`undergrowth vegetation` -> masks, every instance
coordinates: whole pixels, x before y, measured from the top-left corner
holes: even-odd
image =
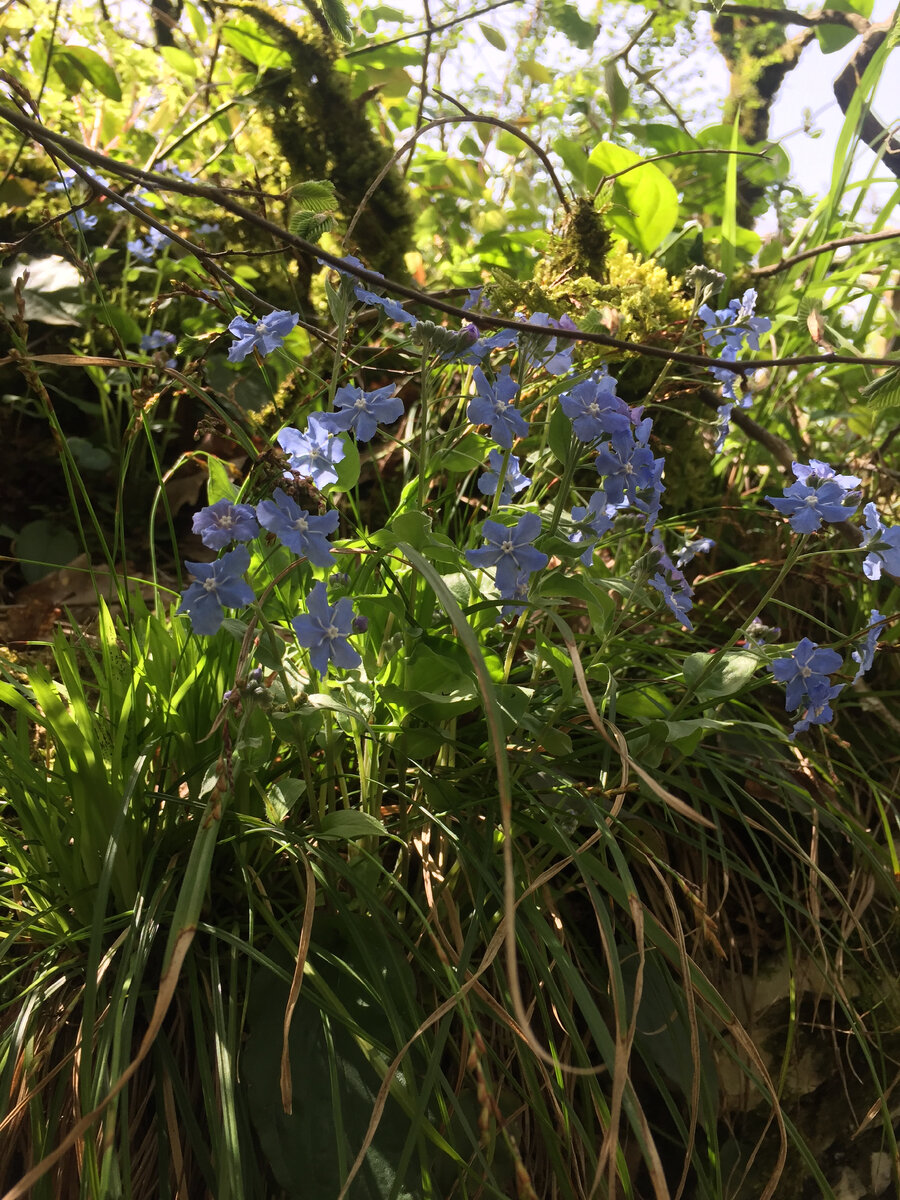
[[[722,126],[701,143],[722,148],[723,211],[698,223],[674,172],[608,140],[581,162],[564,134],[528,224],[511,204],[506,242],[476,224],[437,232],[428,202],[445,150],[414,144],[370,163],[420,214],[417,252],[340,241],[369,198],[348,193],[352,171],[296,176],[283,115],[268,128],[267,88],[300,88],[301,44],[255,8],[238,17],[185,5],[179,37],[127,56],[120,34],[96,16],[97,54],[44,20],[0,107],[12,217],[2,227],[12,262],[4,294],[4,435],[10,448],[34,442],[52,465],[39,505],[16,489],[10,616],[25,622],[0,662],[0,1189],[14,1197],[416,1198],[835,1197],[845,1172],[829,1133],[862,1147],[875,1196],[900,1183],[893,1103],[898,1053],[896,596],[900,565],[893,444],[896,313],[878,243],[831,244],[858,219],[863,188],[847,191],[846,164],[884,57],[877,58],[844,127],[831,193],[760,268],[751,234],[738,226],[738,158],[760,191],[780,185],[779,163]],[[327,35],[354,36],[340,5],[327,4],[313,62],[357,86],[368,70]],[[88,604],[58,599],[73,574],[90,581]],[[199,60],[222,92],[215,108],[196,84]],[[385,262],[406,261],[411,282],[378,274]],[[78,139],[93,103],[99,136]]]

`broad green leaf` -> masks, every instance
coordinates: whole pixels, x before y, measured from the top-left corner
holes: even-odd
[[[55,49],[53,56],[53,65],[65,82],[58,60],[63,60],[68,67],[78,73],[90,82],[104,95],[113,100],[118,101],[122,99],[122,92],[115,71],[97,52],[81,46],[67,46]]]
[[[598,24],[587,21],[582,17],[575,4],[567,3],[563,0],[549,0],[545,10],[550,24],[558,30],[571,42],[581,50],[589,50],[593,47],[599,31]]]
[[[274,68],[290,67],[290,57],[273,38],[254,21],[248,18],[237,18],[224,25],[221,32],[222,40],[244,58],[262,71]]]
[[[542,64],[533,59],[520,63],[520,69],[521,73],[539,84],[551,84],[553,81],[553,77],[550,71]]]
[[[869,408],[878,410],[900,405],[900,368],[895,367],[887,371],[882,375],[862,388],[860,392],[860,398]]]
[[[184,0],[184,9],[188,16],[195,36],[200,42],[205,41],[207,34],[207,28],[203,17],[198,8],[189,0]]]
[[[489,44],[499,51],[505,51],[507,46],[506,41],[502,34],[489,25],[479,22],[479,28]]]
[[[640,142],[659,154],[696,149],[698,144],[691,136],[678,127],[654,122],[649,122],[642,125],[628,125],[621,127]],[[688,158],[688,162],[697,161]]]
[[[760,659],[756,654],[745,651],[724,651],[711,657],[708,653],[698,652],[687,657],[683,664],[683,674],[686,686],[695,692],[699,701],[703,703],[724,698],[740,692],[760,668]]]
[[[310,212],[302,212],[293,214],[289,223],[289,230],[291,234],[314,243],[326,232],[330,232],[334,225],[333,217]]]
[[[345,457],[334,466],[338,476],[338,481],[325,490],[338,490],[344,492],[351,490],[359,480],[360,472],[360,457],[355,441],[348,437],[344,437],[343,442],[345,449]]]
[[[235,500],[237,496],[237,489],[232,480],[231,472],[227,464],[217,457],[210,455],[207,459],[209,474],[207,489],[208,504],[211,505],[222,499]]]
[[[295,206],[305,212],[317,214],[330,211],[337,207],[337,200],[334,184],[329,180],[308,180],[296,186],[291,189],[291,198]]]
[[[733,153],[727,157],[721,243],[720,249],[721,269],[727,278],[719,302],[724,303],[728,298],[730,283],[734,273],[737,239],[737,177],[738,157]],[[733,151],[739,149],[739,116],[735,116],[732,132],[730,147]]]
[[[303,780],[288,778],[284,778],[270,786],[265,796],[265,805],[269,819],[276,823],[283,821],[299,799],[306,791],[306,784]]]
[[[596,145],[590,154],[590,162],[608,176],[640,163],[638,167],[612,182],[613,207],[606,216],[610,224],[646,256],[650,256],[663,240],[675,227],[678,217],[678,194],[673,184],[655,164],[644,161],[634,152],[607,142]]]
[[[325,814],[315,835],[322,838],[351,840],[371,835],[386,836],[387,830],[381,821],[364,812],[356,810],[342,810]]]
[[[389,529],[399,538],[408,542],[419,550],[423,550],[429,539],[432,526],[432,518],[424,512],[414,510],[399,514],[390,523]]]
[[[550,447],[559,463],[565,465],[569,460],[573,451],[573,432],[572,423],[562,410],[561,406],[557,403],[550,418],[548,440]]]
[[[22,573],[29,583],[35,582],[76,557],[78,553],[78,543],[72,533],[57,521],[42,518],[28,523],[19,531],[14,543],[14,553],[20,563]]]
[[[198,60],[186,51],[174,46],[164,46],[159,49],[160,54],[178,75],[193,78],[198,74]]]
[[[815,33],[823,54],[829,54],[844,48],[859,36],[852,28],[835,24],[820,24],[815,27]],[[834,11],[847,12],[854,12],[865,17],[870,17],[873,9],[873,0],[859,0],[855,3],[851,0],[829,0],[827,8]]]

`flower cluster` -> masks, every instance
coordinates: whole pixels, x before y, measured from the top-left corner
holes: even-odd
[[[496,495],[499,487],[500,504],[510,504],[517,493],[530,485],[532,480],[522,472],[519,458],[504,455],[498,450],[491,450],[489,454],[489,469],[478,478],[477,485],[482,494],[491,496]]]
[[[128,249],[132,256],[143,262],[148,263],[152,262],[160,250],[172,240],[156,228],[150,228],[143,239],[130,240],[126,243]]]
[[[759,336],[771,330],[771,321],[767,318],[754,316],[757,294],[754,289],[747,289],[740,301],[732,299],[725,309],[714,310],[707,304],[701,305],[697,313],[704,323],[704,338],[709,346],[723,346],[718,359],[722,362],[737,362],[739,353],[745,344],[752,350],[759,350]],[[710,366],[710,372],[721,385],[725,403],[718,408],[719,432],[715,449],[721,450],[729,430],[731,413],[738,398],[735,388],[737,373],[722,367]],[[752,401],[746,393],[740,401],[741,408],[749,408]]]
[[[863,536],[861,546],[870,550],[863,564],[863,571],[868,579],[875,581],[880,579],[882,570],[886,570],[889,574],[900,577],[900,526],[889,527],[884,524],[874,504],[870,502],[864,507],[865,525],[861,531]]]
[[[804,636],[789,657],[775,659],[771,666],[775,680],[786,685],[785,707],[787,711],[802,710],[803,716],[795,722],[791,736],[809,729],[812,724],[827,724],[834,716],[829,702],[836,697],[843,688],[844,684],[832,685],[829,676],[843,665],[841,657],[836,651],[821,647]]]

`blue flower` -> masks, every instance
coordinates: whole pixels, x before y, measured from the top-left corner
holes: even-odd
[[[611,528],[620,506],[610,504],[604,491],[595,491],[590,498],[587,506],[574,506],[571,514],[573,522],[583,527],[571,534],[569,541],[573,544],[579,545],[586,540],[586,534],[589,532],[595,535],[586,546],[579,560],[586,566],[590,566],[593,560],[593,552],[599,538]]]
[[[518,391],[518,386],[511,377],[508,366],[504,366],[494,385],[489,384],[480,368],[475,368],[474,377],[477,393],[469,402],[467,409],[467,418],[474,425],[485,424],[491,426],[491,437],[504,449],[511,448],[515,437],[527,436],[528,424],[512,402]]]
[[[625,448],[632,440],[633,413],[615,392],[616,380],[611,376],[604,373],[575,385],[570,391],[560,396],[560,405],[565,415],[572,421],[573,430],[579,441],[588,442],[608,438],[616,442],[623,437]]]
[[[503,605],[498,616],[498,621],[505,619],[518,612],[522,605],[527,602],[530,583],[530,573],[524,570],[515,579],[512,589],[503,596],[511,602]]]
[[[829,703],[843,690],[844,684],[832,685],[809,697],[809,703],[805,710],[803,717],[794,724],[789,739],[793,740],[797,733],[804,732],[813,724],[828,724],[833,718],[834,714]]]
[[[195,232],[199,235],[204,236],[220,232],[220,227],[219,223],[214,223],[204,222],[198,226]]]
[[[865,674],[872,666],[879,636],[885,623],[886,619],[877,609],[872,609],[869,618],[869,627],[860,649],[852,652],[851,658],[858,663],[858,669],[852,682],[855,682]]]
[[[831,466],[821,460],[811,459],[808,464],[792,463],[792,471],[797,481],[812,486],[816,486],[820,483],[832,479],[848,492],[859,487],[861,482],[858,477],[850,475],[838,475]]]
[[[204,545],[214,549],[222,549],[232,541],[245,542],[254,539],[259,533],[259,526],[252,506],[241,504],[235,504],[224,498],[194,514],[192,527],[193,532],[199,534]]]
[[[140,345],[141,349],[147,351],[155,351],[166,347],[175,343],[176,339],[175,334],[168,331],[160,330],[154,330],[149,334],[142,335]]]
[[[575,342],[567,339],[562,350],[557,351],[557,338],[544,339],[534,334],[523,335],[523,352],[529,365],[539,365],[548,373],[555,376],[566,374],[572,368],[572,356]],[[578,328],[566,314],[558,321],[552,318],[546,313],[537,313],[528,318],[528,324],[543,326],[549,329],[564,329],[574,331]]]
[[[499,500],[504,504],[511,503],[515,494],[530,485],[531,479],[522,473],[519,459],[511,456],[507,463]],[[503,465],[504,455],[498,450],[491,450],[489,454],[489,463],[490,469],[479,477],[477,485],[483,495],[496,495],[500,474]]]
[[[814,704],[828,693],[831,686],[828,676],[842,666],[842,657],[830,648],[819,648],[817,644],[804,637],[790,656],[773,660],[772,669],[775,680],[786,685],[786,710],[791,711],[800,707],[806,697]]]
[[[882,568],[892,575],[900,576],[900,527],[888,527],[882,521],[873,503],[869,501],[864,508],[866,523],[861,544],[863,548],[872,547],[863,564],[863,570],[866,577],[874,581],[880,580]]]
[[[716,544],[714,540],[708,537],[706,537],[687,542],[676,554],[675,566],[679,570],[692,561],[695,556],[700,553],[708,553]]]
[[[337,412],[322,415],[321,424],[333,432],[352,431],[357,442],[367,442],[375,435],[378,421],[388,425],[402,417],[404,409],[403,401],[394,394],[395,386],[390,385],[366,393],[359,387],[344,386],[337,389],[334,400]]]
[[[783,515],[788,516],[793,531],[805,534],[817,531],[824,522],[832,523],[842,521],[850,517],[856,509],[858,503],[851,492],[840,483],[839,478],[844,478],[857,482],[854,477],[836,477],[824,479],[816,488],[799,480],[784,490],[783,497],[764,497]],[[847,500],[853,501],[852,506],[844,505]],[[812,479],[819,478],[814,475],[808,475]]]
[[[304,556],[313,564],[320,567],[331,567],[333,549],[325,536],[335,532],[339,523],[339,513],[334,509],[323,515],[312,515],[302,508],[280,488],[275,488],[273,500],[262,501],[257,507],[256,512],[259,523],[266,529],[275,534],[281,543],[296,554]]]
[[[276,309],[254,323],[241,316],[235,317],[229,325],[228,330],[236,340],[228,351],[228,362],[242,362],[251,351],[257,350],[264,356],[281,347],[285,339],[298,322],[299,318],[298,314]]]
[[[379,308],[395,322],[415,327],[418,322],[416,317],[405,310],[399,302],[387,297],[381,296],[362,286],[355,286],[353,290],[356,297],[360,302]]]
[[[632,505],[636,504],[638,490],[657,488],[660,482],[663,460],[657,460],[647,443],[652,427],[652,418],[645,418],[636,429],[630,443],[604,443],[599,447],[595,464],[597,471],[603,478],[603,489],[609,502],[619,507],[625,499]]]
[[[289,468],[285,473],[285,478],[291,480],[296,476],[311,478],[318,489],[338,482],[338,473],[334,466],[345,458],[345,449],[341,440],[324,423],[323,414],[314,413],[309,416],[307,433],[302,433],[293,427],[285,427],[277,436],[278,443],[289,456]]]
[[[74,210],[66,213],[66,218],[73,227],[83,232],[94,228],[98,222],[97,215],[87,214],[80,210]]]
[[[460,351],[446,353],[441,356],[444,361],[455,361],[470,365],[480,365],[489,352],[496,349],[504,349],[517,343],[518,334],[516,330],[501,329],[495,333],[479,339],[477,335],[477,328],[473,325],[465,327],[476,331],[476,336],[471,345]]]
[[[150,228],[146,235],[146,240],[139,239],[128,241],[126,246],[133,256],[144,262],[151,263],[158,251],[172,240],[156,228]]]
[[[541,531],[541,520],[537,514],[529,513],[522,516],[513,529],[492,520],[485,520],[482,531],[486,546],[466,551],[466,558],[473,565],[481,569],[496,566],[495,582],[498,590],[504,598],[511,598],[515,592],[517,580],[523,572],[530,574],[545,567],[549,561],[548,555],[534,548],[532,544]]]
[[[311,666],[321,675],[326,675],[330,661],[342,669],[353,669],[361,664],[361,657],[348,643],[347,638],[352,634],[354,614],[351,600],[347,597],[340,598],[333,607],[328,605],[325,583],[318,581],[306,599],[308,612],[293,619],[291,623],[300,645],[309,650]]]
[[[253,602],[255,598],[252,588],[242,577],[250,565],[250,555],[246,546],[240,546],[211,563],[185,562],[187,567],[197,580],[182,595],[182,601],[176,615],[189,615],[194,632],[203,635],[212,635],[218,630],[224,617],[223,608],[241,608]]]
[[[649,586],[660,592],[666,605],[680,623],[690,631],[693,627],[692,622],[686,614],[693,605],[691,588],[683,581],[680,591],[676,593],[670,583],[661,572],[657,573],[647,581]]]
[[[745,340],[749,348],[759,350],[759,335],[771,330],[771,322],[768,318],[754,317],[757,295],[755,288],[746,290],[741,300],[732,299],[724,310],[712,310],[706,303],[699,308],[698,314],[705,324],[704,338],[711,347],[722,344],[739,352]]]

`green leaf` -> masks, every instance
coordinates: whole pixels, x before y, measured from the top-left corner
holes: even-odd
[[[248,18],[238,18],[224,25],[221,32],[222,40],[242,57],[262,71],[273,68],[281,68],[290,66],[290,57],[274,39],[254,21]]]
[[[553,81],[553,77],[549,70],[542,64],[533,59],[520,63],[520,70],[522,74],[539,84],[551,84]]]
[[[561,406],[557,403],[550,418],[548,437],[550,447],[560,464],[565,465],[569,460],[573,451],[573,434],[572,423],[562,410]]]
[[[820,24],[815,27],[815,33],[823,54],[828,54],[841,50],[859,36],[854,29],[845,26],[833,24]],[[866,17],[870,17],[873,9],[873,0],[865,0],[855,3],[851,0],[830,0],[826,7],[831,10],[845,12],[854,12]]]
[[[494,28],[484,23],[479,22],[479,28],[489,44],[499,51],[505,51],[507,47],[506,39]]]
[[[738,158],[737,154],[730,154],[727,159],[724,202],[722,224],[722,235],[720,252],[721,258],[721,268],[726,277],[726,281],[721,298],[721,303],[727,300],[734,271],[737,240],[737,174]],[[739,116],[735,116],[732,132],[730,149],[735,150],[739,149]]]
[[[197,59],[186,51],[174,46],[163,46],[158,49],[161,55],[177,75],[193,78],[197,76],[198,66]]]
[[[432,527],[432,518],[427,514],[421,511],[414,510],[399,514],[390,523],[389,528],[397,537],[408,542],[417,549],[423,550],[429,541]]]
[[[447,449],[436,452],[431,461],[434,475],[441,472],[464,473],[480,468],[487,456],[490,444],[487,439],[476,433],[471,432],[466,434],[458,441]]]
[[[331,216],[307,212],[301,212],[293,214],[289,223],[289,231],[294,235],[314,243],[325,233],[330,231],[334,227],[334,222]]]
[[[298,800],[306,791],[306,783],[302,780],[286,778],[271,785],[265,797],[265,804],[268,817],[274,823],[281,823],[289,813]]]
[[[239,491],[232,481],[230,469],[223,461],[211,454],[207,459],[209,474],[207,489],[208,504],[211,505],[222,499],[235,500]]]
[[[630,103],[630,97],[629,90],[622,80],[617,67],[615,61],[606,61],[604,65],[604,83],[612,117],[614,122],[618,121],[628,108]]]
[[[549,0],[546,11],[549,22],[571,42],[581,50],[590,50],[594,45],[598,32],[598,25],[587,21],[581,16],[576,6],[561,0]]]
[[[688,688],[695,692],[699,702],[705,703],[736,694],[742,690],[760,667],[760,659],[756,654],[745,651],[727,651],[716,655],[711,659],[710,654],[699,652],[688,656],[683,663],[683,677]]]
[[[347,492],[353,488],[359,480],[360,472],[360,457],[355,441],[349,438],[344,438],[345,456],[335,467],[338,477],[338,481],[325,490],[329,491],[336,490],[343,492]]]
[[[35,582],[76,557],[78,553],[78,544],[73,534],[58,522],[42,518],[26,524],[19,532],[14,543],[14,552],[19,561],[23,575],[29,583]]]
[[[68,83],[60,68],[59,60],[64,61],[66,69],[78,73],[90,82],[104,95],[113,100],[118,101],[122,99],[122,93],[115,71],[98,53],[86,47],[78,46],[59,47],[54,51],[53,60],[54,67],[68,88]]]
[[[644,254],[649,256],[674,229],[678,218],[678,194],[673,184],[655,164],[646,162],[634,152],[607,142],[596,145],[590,154],[590,162],[608,176],[639,163],[639,167],[614,180],[612,186],[613,208],[606,214],[610,224]]]
[[[369,814],[356,810],[342,810],[324,815],[317,831],[317,837],[339,840],[350,840],[371,835],[387,836],[388,832],[382,822]]]
[[[189,0],[184,0],[184,9],[188,16],[196,38],[201,42],[205,40],[207,35],[207,28],[202,15],[197,7]]]
[[[80,468],[84,470],[105,470],[111,465],[112,461],[110,454],[104,449],[94,446],[91,442],[84,438],[69,435],[66,440],[69,449]]]
[[[894,366],[884,374],[864,386],[860,391],[860,398],[869,408],[877,410],[900,405],[900,368]]]
[[[327,22],[331,30],[339,40],[348,43],[353,40],[353,29],[349,21],[347,10],[342,0],[322,0],[322,8]]]
[[[296,207],[304,211],[318,214],[333,210],[337,207],[337,199],[334,184],[329,180],[308,180],[291,189],[291,198]]]

